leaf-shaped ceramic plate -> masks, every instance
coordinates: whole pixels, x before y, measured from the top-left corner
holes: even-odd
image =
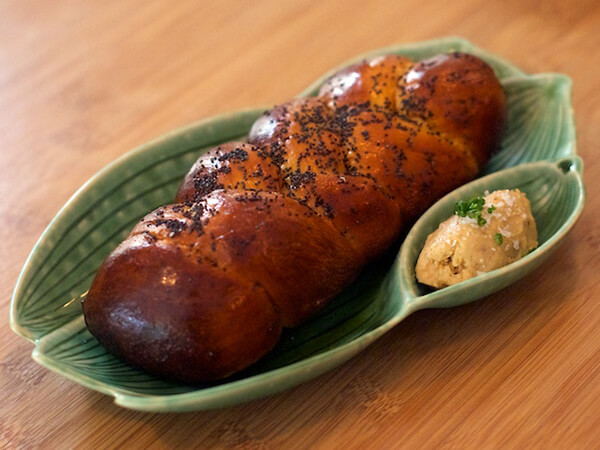
[[[470,52],[488,61],[499,76],[508,96],[509,122],[501,150],[485,168],[485,176],[453,192],[434,205],[415,225],[407,236],[397,257],[395,252],[366,268],[358,280],[335,299],[319,317],[299,328],[287,331],[274,351],[248,370],[220,383],[200,386],[189,386],[164,382],[132,368],[113,357],[87,332],[83,321],[80,302],[102,260],[126,235],[137,220],[150,210],[171,200],[181,179],[198,155],[219,143],[244,137],[264,108],[228,114],[203,121],[142,146],[105,168],[81,188],[61,210],[43,234],[30,255],[16,285],[11,306],[11,326],[16,333],[35,343],[33,358],[46,367],[89,388],[114,396],[118,405],[148,411],[177,411],[218,408],[270,394],[300,383],[333,368],[355,355],[415,310],[428,307],[448,307],[474,300],[497,290],[525,275],[545,259],[573,225],[583,209],[582,163],[575,153],[575,134],[570,99],[570,80],[557,74],[527,75],[503,60],[487,53],[460,38],[448,38],[416,44],[382,49],[360,57],[388,53],[404,54],[416,59],[454,50]],[[415,261],[428,233],[450,215],[454,201],[485,190],[517,187],[528,194],[538,226],[540,246],[537,250],[514,264],[452,287],[431,293],[422,292],[414,277]],[[326,75],[300,95],[315,95]]]

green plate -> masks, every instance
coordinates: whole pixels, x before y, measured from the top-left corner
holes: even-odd
[[[508,96],[509,124],[501,149],[485,168],[484,176],[454,191],[433,205],[412,228],[400,248],[365,269],[359,279],[336,298],[319,317],[299,328],[286,331],[274,351],[248,370],[220,383],[192,386],[165,382],[133,368],[111,356],[84,327],[80,300],[85,294],[99,265],[142,216],[159,205],[170,202],[181,179],[198,156],[219,143],[244,137],[252,124],[265,108],[236,112],[204,120],[135,149],[101,171],[76,192],[49,225],[33,249],[19,277],[11,303],[11,327],[17,334],[35,343],[33,358],[42,365],[88,388],[114,396],[118,405],[145,411],[181,411],[219,408],[265,396],[303,382],[335,367],[360,352],[411,313],[421,308],[448,307],[475,300],[500,289],[524,276],[545,260],[575,223],[583,208],[582,161],[576,156],[574,123],[570,97],[570,81],[565,75],[549,74],[527,75],[507,62],[476,47],[459,37],[380,49],[355,59],[386,53],[404,54],[416,59],[454,50],[472,53],[486,60],[495,70]],[[427,235],[443,220],[452,214],[453,203],[474,193],[503,188],[518,188],[528,194],[539,229],[539,248],[516,263],[465,282],[436,292],[424,292],[414,279],[415,261]],[[299,96],[315,95],[328,73]]]

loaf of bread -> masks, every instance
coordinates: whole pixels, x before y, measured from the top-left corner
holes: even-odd
[[[490,66],[469,54],[447,53],[417,63],[399,56],[382,56],[348,67],[335,74],[323,85],[317,97],[294,100],[269,110],[254,123],[247,142],[229,142],[202,154],[183,181],[173,204],[163,206],[147,215],[101,265],[82,307],[90,332],[113,354],[158,376],[193,383],[224,378],[255,363],[275,346],[284,327],[295,327],[311,318],[357,276],[363,266],[381,255],[410,223],[439,197],[474,178],[498,144],[505,121],[505,95]]]

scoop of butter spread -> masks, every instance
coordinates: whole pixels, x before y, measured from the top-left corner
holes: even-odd
[[[485,196],[485,204],[481,205],[484,200],[479,200],[477,217],[454,215],[439,225],[437,230],[429,235],[416,264],[416,277],[419,282],[436,288],[446,287],[499,268],[521,258],[537,247],[537,231],[535,221],[531,213],[530,203],[524,194],[518,190],[499,190]]]

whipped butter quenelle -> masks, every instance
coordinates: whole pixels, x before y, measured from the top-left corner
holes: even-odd
[[[440,224],[437,230],[429,235],[416,264],[416,277],[419,282],[436,288],[446,287],[502,267],[521,258],[537,247],[537,231],[535,221],[531,212],[530,203],[525,194],[516,189],[495,191],[483,197],[475,197],[467,201],[461,201],[456,204],[454,215]]]

